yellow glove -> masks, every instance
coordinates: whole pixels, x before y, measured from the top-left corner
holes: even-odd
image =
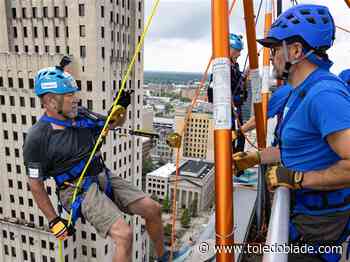
[[[253,152],[240,152],[233,154],[232,159],[233,157],[233,162],[234,166],[237,171],[242,171],[249,168],[261,163],[260,153],[259,151],[255,151]]]
[[[75,231],[73,226],[71,225],[73,224],[68,225],[68,221],[58,216],[56,218],[49,222],[49,227],[51,232],[56,238],[60,240],[64,240],[69,236],[73,235],[74,231]]]
[[[298,172],[290,170],[284,167],[274,165],[276,166],[269,167],[265,175],[267,184],[270,191],[271,191],[280,186],[283,186],[292,189],[301,189],[302,187],[302,183],[304,175],[304,173],[302,172]]]

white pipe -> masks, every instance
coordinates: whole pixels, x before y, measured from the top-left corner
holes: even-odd
[[[272,209],[266,242],[266,245],[270,250],[275,252],[265,252],[263,258],[263,262],[288,262],[288,253],[285,253],[282,247],[288,245],[289,229],[290,205],[290,190],[284,187],[280,187],[275,190]]]

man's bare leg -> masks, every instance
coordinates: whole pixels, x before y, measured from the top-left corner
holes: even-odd
[[[132,203],[127,208],[134,214],[139,215],[145,219],[146,225],[146,229],[149,235],[155,246],[155,251],[157,256],[160,257],[164,254],[164,237],[163,226],[161,218],[161,209],[160,204],[148,197],[145,197]]]
[[[132,241],[133,233],[131,228],[123,219],[119,218],[112,226],[109,231],[109,235],[113,240],[114,241],[116,246],[114,255],[113,256],[113,262],[119,262],[121,261],[130,262],[132,261],[131,257],[132,253]]]

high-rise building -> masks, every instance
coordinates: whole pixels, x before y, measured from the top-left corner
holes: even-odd
[[[155,132],[159,134],[159,139],[156,140],[156,143],[152,150],[151,155],[152,159],[156,161],[159,161],[165,163],[172,162],[173,160],[173,149],[167,145],[166,140],[167,135],[170,133],[174,132],[174,125],[175,123],[174,119],[168,118],[155,117],[153,120],[153,128]]]
[[[47,0],[20,1],[16,0],[0,0],[0,28],[1,32],[0,45],[0,122],[0,169],[3,173],[0,177],[0,261],[59,261],[58,250],[58,243],[48,230],[48,223],[34,202],[33,197],[27,185],[22,155],[22,147],[28,128],[35,123],[42,113],[40,101],[33,93],[35,73],[41,68],[56,65],[63,55],[72,55],[79,68],[75,75],[80,90],[81,104],[96,112],[106,113],[112,103],[114,97],[121,85],[121,80],[131,59],[143,28],[144,0],[98,0],[80,1],[62,0],[57,1]],[[142,150],[141,138],[120,136],[116,133],[110,133],[103,147],[103,156],[109,168],[120,176],[141,188]],[[111,241],[100,238],[89,224],[82,220],[77,225],[76,235],[63,242],[63,254],[65,261],[111,261],[114,246]],[[141,124],[143,69],[143,50],[137,57],[135,66],[125,88],[134,90],[132,102],[128,109],[128,117],[125,127],[139,130]],[[126,221],[132,223],[134,230],[133,261],[148,261],[148,239],[142,226],[143,221],[137,216],[131,217],[125,216]],[[47,180],[47,191],[55,206],[57,202],[53,180]]]
[[[183,145],[181,148],[181,154],[183,157],[203,159],[209,161],[214,161],[214,137],[213,132],[214,126],[213,115],[211,111],[206,109],[201,107],[202,108],[195,108],[192,112],[190,119],[188,120],[186,129],[184,135],[183,141]],[[186,115],[187,110],[181,110],[181,109],[176,112],[175,120],[176,124],[176,132],[180,134],[184,127]]]

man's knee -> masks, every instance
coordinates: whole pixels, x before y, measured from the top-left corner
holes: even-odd
[[[161,217],[161,205],[157,202],[154,200],[150,198],[147,198],[146,200],[146,204],[145,206],[147,211],[145,215],[145,219],[156,219]]]
[[[131,226],[124,221],[123,219],[119,218],[111,227],[109,233],[110,237],[117,243],[115,244],[130,245],[131,245],[133,237],[133,232]]]

